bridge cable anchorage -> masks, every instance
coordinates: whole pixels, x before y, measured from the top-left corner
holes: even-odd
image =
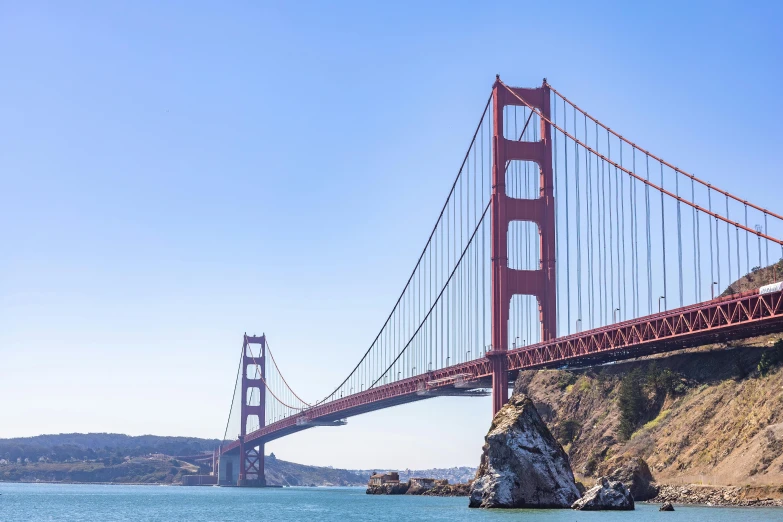
[[[701,179],[675,166],[637,145],[608,127],[582,109],[570,100],[548,83],[544,84],[554,93],[565,101],[575,109],[583,114],[587,117],[630,146],[639,150],[659,162],[675,171],[676,173],[684,175],[690,178],[706,187],[710,188],[740,203],[746,204],[754,209],[767,214],[780,220],[783,220],[782,216],[746,201]],[[527,105],[527,103],[514,93],[501,80],[500,83],[510,90],[513,94]],[[557,129],[562,132],[562,129]]]
[[[680,201],[694,208],[699,209],[698,205],[682,198],[639,176],[633,172],[619,165],[565,131],[560,127],[549,119],[544,117],[538,110],[534,108],[518,95],[510,88],[501,82],[501,84],[516,98],[521,102],[537,112],[540,118],[549,123],[552,127],[561,132],[591,153],[613,165],[629,175],[635,178],[643,183],[647,186],[663,193],[675,200]],[[740,223],[726,218],[721,215],[708,210],[700,209],[704,212],[718,220],[755,234],[774,243],[783,246],[783,240],[770,236],[765,233],[757,232],[749,229]],[[761,209],[766,214],[778,217],[777,215],[766,210]],[[720,193],[728,194],[731,198],[735,198],[724,191]],[[686,174],[673,166],[678,172]],[[649,157],[658,158],[650,154]],[[663,160],[656,159],[658,162]]]

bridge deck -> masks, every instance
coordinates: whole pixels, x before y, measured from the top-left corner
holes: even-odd
[[[750,337],[783,330],[783,292],[777,291],[762,295],[756,290],[739,294],[570,335],[507,352],[509,370],[516,373],[520,370],[561,367],[575,363],[581,366],[599,364],[712,343]],[[319,405],[266,426],[247,435],[246,444],[267,442],[312,427],[309,421],[330,422],[368,412],[438,396],[444,392],[486,387],[491,374],[490,361],[486,356],[472,361],[433,371],[374,388]],[[223,453],[238,451],[239,441],[235,441],[221,449]]]

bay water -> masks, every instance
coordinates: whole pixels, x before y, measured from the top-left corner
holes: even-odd
[[[601,521],[707,521],[711,522],[783,520],[783,508],[730,508],[676,506],[676,512],[658,512],[658,505],[638,504],[635,512],[578,512],[570,510],[491,510],[469,509],[467,498],[448,498],[413,496],[382,496],[366,495],[363,488],[272,488],[264,489],[208,487],[44,484],[0,483],[0,522],[45,521],[219,521],[255,522],[264,521],[287,522],[291,521],[380,522],[403,521],[522,521],[529,520],[558,522]]]

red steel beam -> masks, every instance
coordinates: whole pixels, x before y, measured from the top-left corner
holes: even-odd
[[[505,353],[508,371],[513,371],[561,366],[569,362],[591,364],[638,357],[649,354],[696,346],[705,342],[749,337],[783,329],[783,291],[760,295],[757,290],[717,299],[555,339]],[[301,413],[276,422],[246,435],[245,444],[265,442],[308,428],[297,424],[297,418],[328,420],[350,416],[424,398],[419,392],[452,386],[452,382],[427,383],[467,375],[469,380],[487,379],[493,374],[492,362],[488,356],[475,360],[402,380],[358,393],[316,406]],[[223,447],[223,453],[237,450],[240,441],[235,441]]]

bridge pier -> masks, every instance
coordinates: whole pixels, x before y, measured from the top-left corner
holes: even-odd
[[[221,486],[233,486],[237,485],[239,478],[240,461],[238,454],[220,454],[218,462],[218,467],[217,471],[218,477],[217,483]]]
[[[508,376],[508,359],[505,352],[495,350],[487,353],[487,357],[491,360],[492,376],[492,388],[493,416],[505,405],[508,400],[508,391],[509,387]]]

